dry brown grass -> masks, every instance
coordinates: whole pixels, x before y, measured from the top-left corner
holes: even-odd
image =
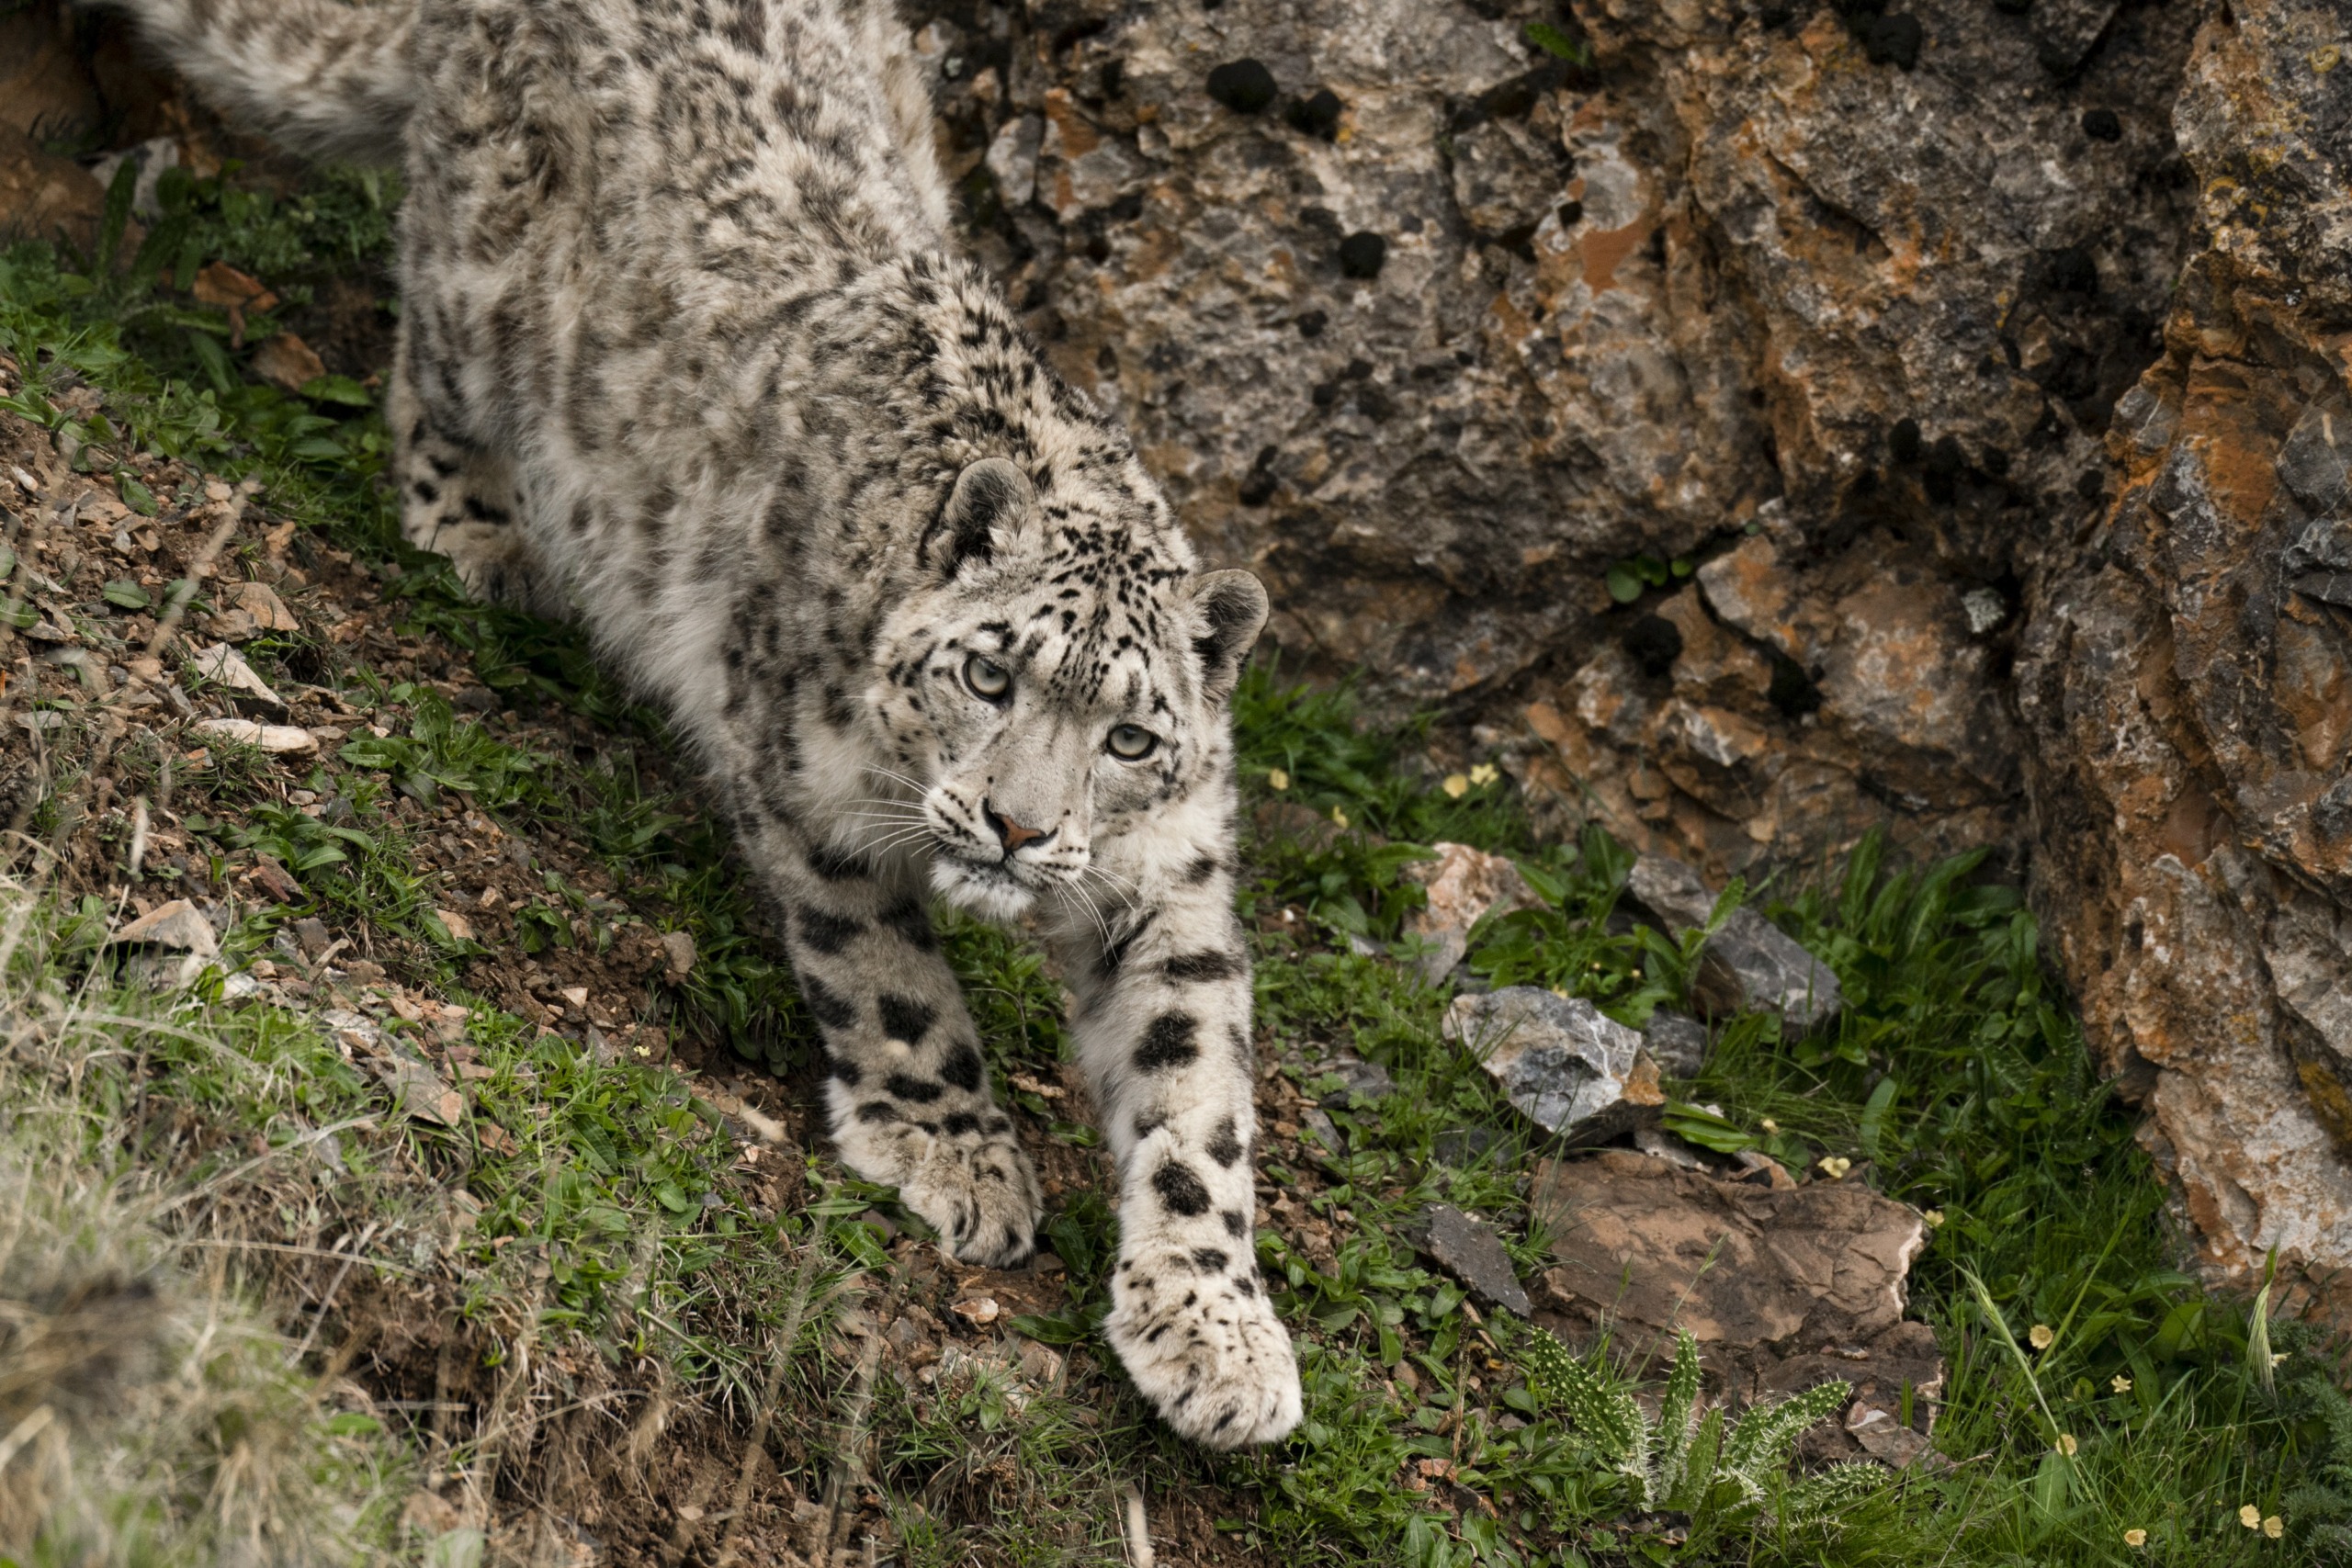
[[[38,1562],[304,1564],[379,1560],[402,1479],[398,1455],[343,1386],[323,1387],[303,1373],[298,1347],[270,1328],[232,1270],[230,1249],[194,1246],[163,1223],[192,1193],[112,1162],[120,1140],[97,1104],[75,1091],[93,1066],[127,1048],[143,1028],[175,1028],[165,1001],[69,977],[51,959],[26,891],[0,886],[0,1549]]]

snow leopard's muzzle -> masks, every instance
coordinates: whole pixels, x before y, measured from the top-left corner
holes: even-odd
[[[1091,866],[1091,749],[1078,726],[1058,726],[1050,736],[1003,734],[972,766],[957,769],[929,791],[922,805],[933,836],[932,877],[934,891],[950,902],[991,918],[1005,919],[1024,912],[1038,897],[1081,897]]]

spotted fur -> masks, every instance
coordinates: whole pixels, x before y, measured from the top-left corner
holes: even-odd
[[[1281,1438],[1301,1411],[1293,1350],[1254,1276],[1250,964],[1231,908],[1235,803],[1226,703],[1266,608],[1247,573],[1204,572],[1123,432],[1052,374],[982,275],[953,250],[927,96],[904,35],[881,0],[440,0],[368,10],[311,0],[121,0],[220,97],[311,148],[352,154],[400,141],[410,191],[400,220],[403,316],[388,406],[407,537],[449,556],[475,592],[580,619],[609,662],[673,716],[779,909],[804,998],[824,1037],[832,1134],[848,1166],[899,1190],[959,1259],[1010,1266],[1032,1252],[1039,1189],[989,1085],[976,1031],[930,926],[930,895],[1000,919],[1035,912],[1073,984],[1077,1047],[1122,1176],[1122,1238],[1106,1333],[1138,1385],[1180,1431],[1218,1447]]]

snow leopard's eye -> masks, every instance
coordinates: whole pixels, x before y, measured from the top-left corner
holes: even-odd
[[[1150,756],[1158,747],[1159,738],[1150,731],[1133,724],[1122,724],[1111,729],[1107,740],[1107,748],[1112,755],[1123,761],[1138,761]]]
[[[976,653],[967,658],[963,670],[964,682],[975,694],[989,702],[1002,702],[1009,692],[1012,684],[1012,674],[1001,665],[983,655]]]

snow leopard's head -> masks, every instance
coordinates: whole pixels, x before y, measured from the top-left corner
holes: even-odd
[[[872,700],[891,742],[898,787],[921,800],[905,830],[930,850],[933,889],[952,902],[1000,919],[1022,912],[1041,893],[1111,906],[1125,902],[1116,873],[1093,867],[1096,849],[1146,818],[1194,809],[1223,812],[1219,783],[1230,770],[1227,704],[1268,613],[1265,591],[1247,571],[1197,572],[1162,501],[1129,458],[1122,473],[1093,484],[1067,475],[1041,499],[1029,476],[1002,457],[968,465],[920,544],[922,585],[888,612],[876,647]]]

